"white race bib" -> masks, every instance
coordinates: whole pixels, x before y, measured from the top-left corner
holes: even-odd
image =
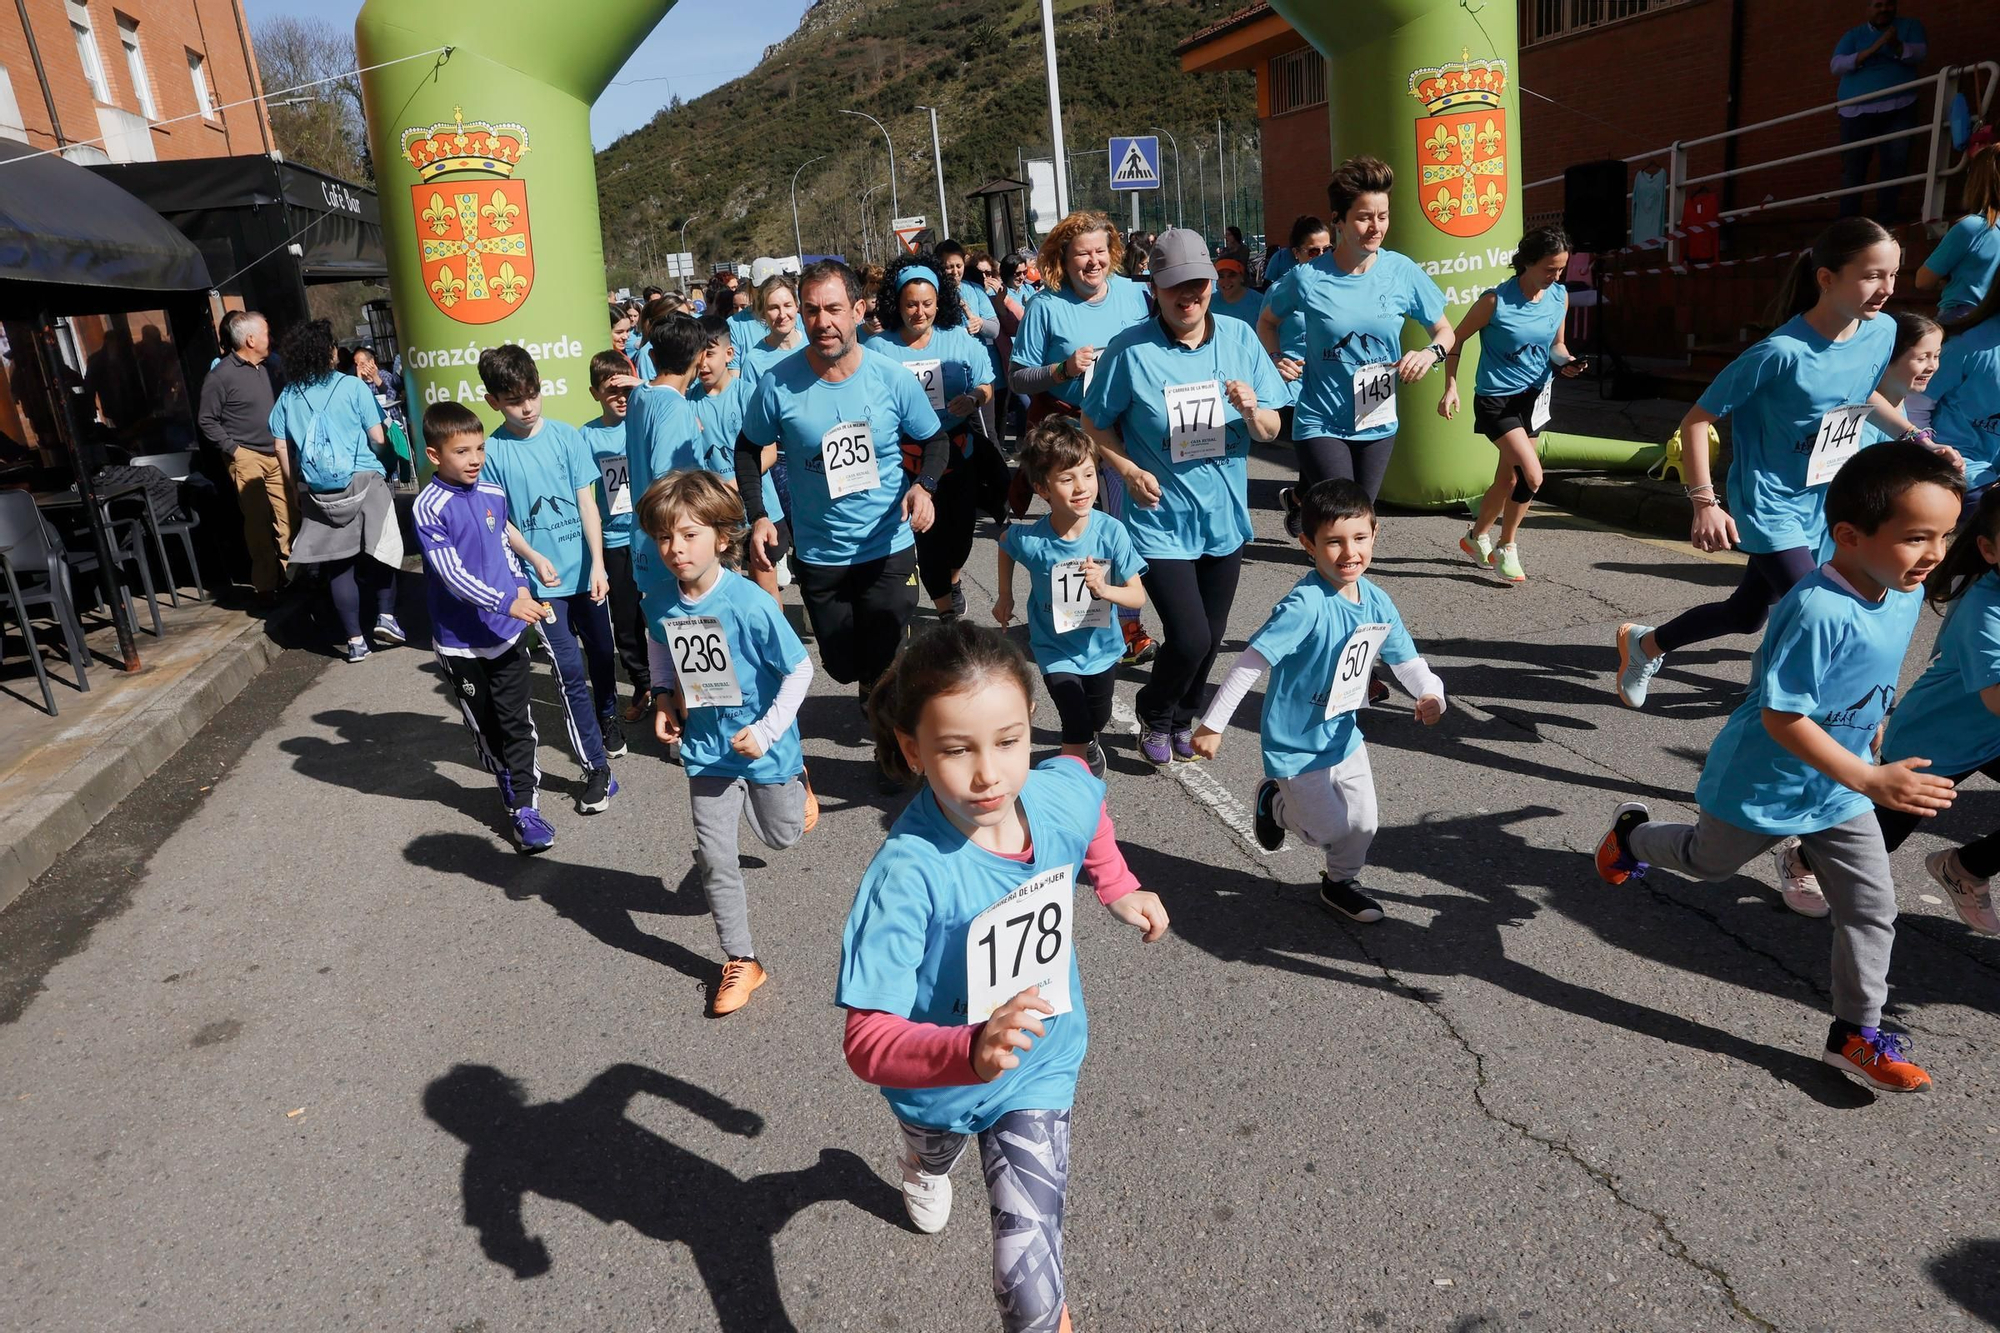
[[[1386,362],[1362,366],[1353,373],[1352,386],[1354,405],[1355,429],[1357,433],[1386,425],[1394,427],[1398,422],[1396,387],[1396,364]]]
[[[905,362],[910,371],[916,376],[923,388],[927,400],[933,409],[942,412],[946,406],[943,382],[942,363],[939,359]]]
[[[838,499],[851,494],[880,487],[880,476],[870,426],[866,421],[850,421],[841,423],[826,433],[821,442],[824,471],[831,498]]]
[[[1192,384],[1166,384],[1164,390],[1170,456],[1176,464],[1225,456],[1225,424],[1223,414],[1223,392],[1220,380],[1212,379]]]
[[[673,660],[683,701],[687,708],[740,706],[743,701],[742,691],[734,671],[727,640],[719,620],[711,616],[692,616],[666,620],[667,644]]]
[[[1054,627],[1058,633],[1066,633],[1079,628],[1097,629],[1111,627],[1111,603],[1092,595],[1086,586],[1082,558],[1058,562],[1051,570],[1051,605]]]
[[[966,939],[967,1023],[978,1024],[1023,990],[1036,985],[1056,1015],[1072,1011],[1069,977],[1071,967],[1074,896],[1071,868],[1066,865],[1038,875],[977,915],[970,923]]]
[[[1843,464],[1860,450],[1864,425],[1871,409],[1867,403],[1836,408],[1823,415],[1811,450],[1805,483],[1809,488],[1829,483]]]
[[[1552,410],[1553,377],[1544,382],[1535,401],[1531,414],[1530,434],[1539,434],[1551,420]]]
[[[629,459],[621,456],[599,458],[598,463],[608,501],[609,516],[616,516],[633,513],[633,502],[629,487]]]
[[[1341,649],[1330,688],[1324,716],[1327,720],[1359,709],[1366,701],[1372,669],[1378,652],[1391,630],[1391,626],[1383,622],[1357,626]]]

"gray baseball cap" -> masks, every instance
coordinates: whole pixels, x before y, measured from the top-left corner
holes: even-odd
[[[1199,278],[1215,281],[1217,274],[1203,238],[1191,229],[1171,228],[1158,235],[1148,254],[1151,280],[1156,287],[1170,287]]]

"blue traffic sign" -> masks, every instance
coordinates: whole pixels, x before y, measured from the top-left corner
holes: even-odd
[[[1110,185],[1113,190],[1159,189],[1161,185],[1161,162],[1158,136],[1134,136],[1130,137],[1112,137],[1109,142]]]

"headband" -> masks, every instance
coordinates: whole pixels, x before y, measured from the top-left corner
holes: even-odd
[[[923,280],[941,291],[942,283],[937,272],[925,265],[913,265],[899,272],[897,286],[899,294],[903,287],[913,281]]]

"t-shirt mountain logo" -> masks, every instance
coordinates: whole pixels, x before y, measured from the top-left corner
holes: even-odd
[[[1894,706],[1896,695],[1895,685],[1882,684],[1872,687],[1858,700],[1844,708],[1831,711],[1822,717],[1820,725],[1829,729],[1836,728],[1872,730]],[[1879,708],[1871,707],[1879,699]]]
[[[405,129],[401,135],[402,156],[417,172],[420,183],[411,187],[412,220],[419,245],[422,285],[439,310],[454,321],[488,325],[520,310],[534,282],[526,183],[512,178],[521,158],[529,151],[528,130],[514,123],[465,122],[461,108],[453,107],[452,121]],[[484,178],[436,182],[447,176]]]
[[[572,519],[575,515],[575,502],[573,497],[567,497],[560,494],[549,494],[538,497],[530,509],[527,521],[531,527],[551,526],[563,518],[563,510],[566,505],[570,509]],[[547,525],[540,521],[545,507],[549,512],[549,519]]]
[[[1322,353],[1322,361],[1335,361],[1349,369],[1395,360],[1395,350],[1390,343],[1376,335],[1352,329]]]

